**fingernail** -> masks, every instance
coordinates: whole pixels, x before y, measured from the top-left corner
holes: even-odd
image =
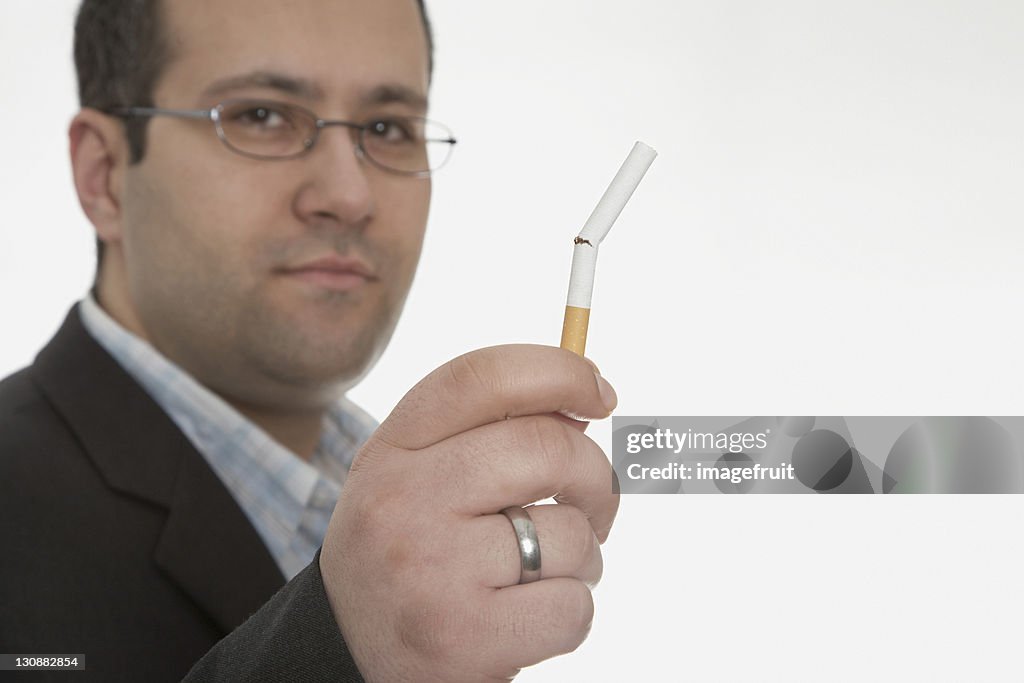
[[[601,399],[610,414],[617,405],[617,395],[610,383],[599,374],[595,373],[599,389]]]

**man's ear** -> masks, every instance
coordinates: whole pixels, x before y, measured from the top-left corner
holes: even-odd
[[[120,241],[122,232],[122,198],[125,170],[128,164],[128,150],[123,126],[120,121],[94,109],[84,108],[71,121],[69,131],[70,153],[75,187],[83,210],[95,228],[98,238],[106,243]]]

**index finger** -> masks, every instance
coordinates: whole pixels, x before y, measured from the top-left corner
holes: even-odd
[[[569,351],[549,346],[520,344],[491,347],[464,354],[434,370],[408,392],[378,429],[377,436],[392,446],[409,450],[421,449],[469,429],[513,417],[547,413],[561,413],[579,419],[607,418],[616,403],[615,393],[609,384],[595,372],[592,364]]]

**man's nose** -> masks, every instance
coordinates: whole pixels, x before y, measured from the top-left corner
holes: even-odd
[[[367,174],[368,165],[357,142],[357,133],[343,127],[326,127],[321,131],[315,146],[302,160],[306,170],[306,181],[296,199],[296,211],[305,219],[332,219],[344,225],[360,227],[372,216],[375,209],[373,191]]]

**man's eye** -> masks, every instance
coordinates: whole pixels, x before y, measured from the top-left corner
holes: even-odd
[[[289,117],[283,112],[268,106],[254,106],[245,109],[237,113],[234,117],[235,121],[242,124],[256,126],[267,129],[279,129],[289,124]]]
[[[400,143],[415,142],[418,138],[414,126],[407,121],[396,119],[373,121],[367,125],[367,133],[376,140],[389,143]]]

